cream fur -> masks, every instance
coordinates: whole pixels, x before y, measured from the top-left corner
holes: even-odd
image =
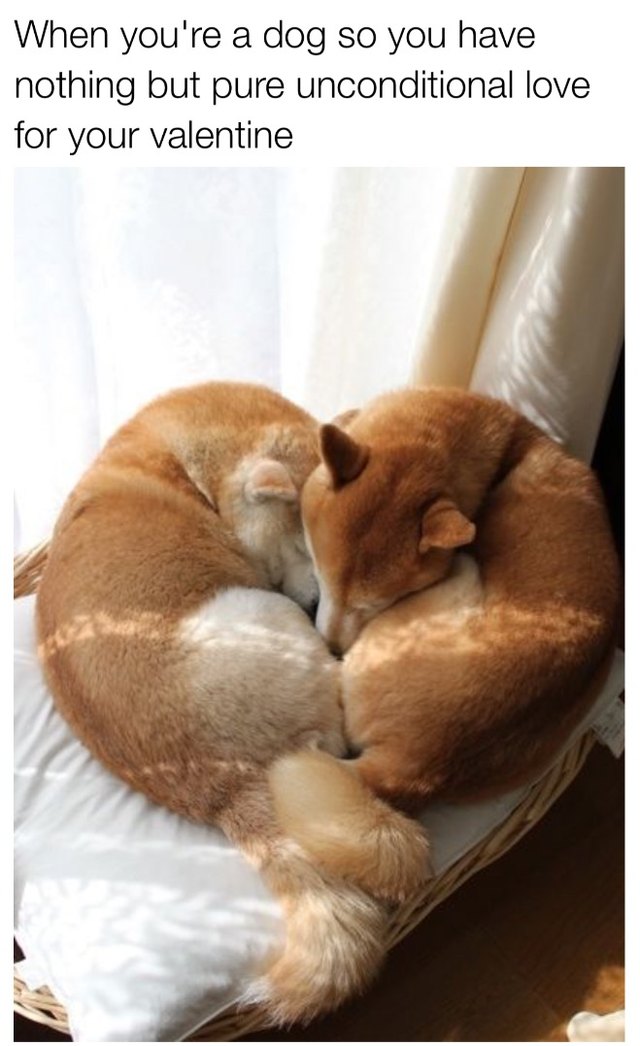
[[[180,621],[179,644],[182,669],[188,677],[190,699],[201,706],[202,715],[206,717],[211,696],[211,679],[216,678],[215,717],[207,716],[207,727],[211,741],[220,751],[228,748],[231,754],[262,762],[271,759],[283,742],[298,747],[321,747],[340,757],[347,747],[343,735],[338,666],[303,610],[288,598],[277,593],[257,589],[229,588],[220,593]]]

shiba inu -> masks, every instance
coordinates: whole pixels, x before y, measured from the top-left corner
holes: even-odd
[[[339,669],[303,608],[312,607],[317,590],[301,527],[298,492],[318,459],[316,421],[282,397],[259,386],[214,383],[176,391],[153,402],[116,433],[71,494],[56,525],[37,599],[38,650],[54,700],[78,736],[104,765],[153,800],[189,818],[220,826],[257,866],[285,909],[287,940],[252,996],[266,1001],[276,1020],[305,1019],[334,1006],[370,981],[384,953],[385,899],[397,900],[421,882],[428,870],[426,843],[421,828],[371,795],[338,761],[345,749]],[[281,791],[292,780],[306,797],[304,840],[285,832],[276,815]]]
[[[384,395],[347,420],[346,431],[332,424],[321,428],[321,462],[302,490],[303,520],[320,583],[318,626],[332,647],[344,651],[343,684],[347,733],[359,754],[351,768],[378,794],[410,807],[435,796],[472,800],[526,782],[551,759],[594,697],[613,641],[620,596],[619,567],[599,487],[593,473],[506,404],[460,390],[418,388]]]

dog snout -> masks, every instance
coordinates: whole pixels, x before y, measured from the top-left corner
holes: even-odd
[[[341,657],[345,654],[356,638],[362,626],[362,619],[359,612],[337,606],[329,600],[324,599],[322,591],[316,619],[316,626],[325,640],[329,649],[334,656]]]

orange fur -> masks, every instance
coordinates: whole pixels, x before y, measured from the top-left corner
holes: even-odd
[[[477,798],[528,780],[550,760],[598,692],[593,683],[611,651],[620,596],[619,568],[598,484],[591,472],[504,403],[454,389],[414,389],[382,396],[349,421],[344,439],[322,433],[323,464],[311,475],[303,490],[303,517],[320,583],[319,626],[332,646],[344,650],[343,681],[347,734],[363,752],[355,762],[362,779],[380,795],[410,806],[431,797]],[[453,557],[469,542],[474,561]]]
[[[286,945],[270,966],[256,991],[278,1021],[304,1020],[333,1007],[369,982],[383,958],[385,909],[350,878],[378,897],[397,899],[427,875],[426,844],[421,828],[379,802],[359,784],[348,811],[350,836],[343,847],[323,838],[327,816],[342,817],[335,797],[344,793],[344,769],[336,758],[345,749],[338,668],[302,609],[275,589],[309,607],[317,591],[299,520],[299,490],[318,459],[316,421],[280,396],[259,386],[213,383],[175,392],[150,404],[117,432],[71,494],[56,525],[37,600],[39,649],[44,671],[58,707],[81,739],[110,770],[157,802],[191,819],[220,825],[254,863],[283,905],[287,924]],[[286,768],[302,791],[314,789],[310,802],[319,831],[291,820],[279,798]],[[359,875],[353,855],[360,845],[371,863],[367,876]],[[377,852],[371,850],[372,807],[378,821]],[[318,777],[317,746],[326,749],[323,777]],[[387,850],[402,866],[392,882]]]
[[[351,761],[341,765],[325,752],[291,754],[277,761],[270,772],[276,815],[289,834],[326,867],[378,896],[385,896],[394,902],[409,896],[424,877],[429,865],[427,838],[416,833],[414,826],[399,814],[392,820],[387,806],[369,792],[353,772]],[[412,836],[416,839],[411,849],[406,842]]]

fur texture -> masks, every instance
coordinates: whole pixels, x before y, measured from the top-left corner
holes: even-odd
[[[378,794],[408,806],[433,797],[476,799],[528,780],[550,760],[594,697],[613,642],[620,595],[619,568],[598,483],[590,471],[504,403],[454,389],[415,389],[382,396],[349,420],[346,432],[329,425],[321,433],[322,464],[310,477],[303,491],[303,517],[320,584],[319,628],[333,647],[347,652],[342,666],[347,735],[362,752],[353,767]],[[473,557],[457,561],[458,549],[467,546]]]
[[[335,758],[345,751],[339,670],[302,608],[313,606],[317,591],[301,527],[298,492],[317,461],[317,425],[307,414],[268,389],[247,385],[211,384],[178,391],[151,403],[113,437],[68,499],[56,526],[37,601],[40,657],[55,701],[77,735],[108,768],[155,801],[191,819],[221,826],[255,864],[283,905],[287,921],[286,947],[265,973],[257,991],[276,1020],[304,1020],[335,1005],[370,981],[382,959],[385,908],[378,898],[400,897],[427,875],[426,844],[419,826],[379,803]],[[308,810],[318,829],[276,817],[279,793],[293,778],[297,789],[308,794]],[[345,777],[350,781],[349,835],[343,847],[326,838],[326,817],[334,817],[340,834],[340,797],[345,793]],[[360,839],[370,866],[366,875],[353,866]],[[395,883],[389,876],[390,859],[400,865]],[[378,826],[375,849],[371,845],[372,817]]]

